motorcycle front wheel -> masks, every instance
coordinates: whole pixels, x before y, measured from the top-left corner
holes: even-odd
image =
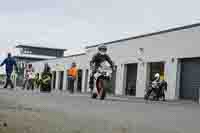
[[[91,98],[94,99],[98,98],[97,97],[97,93],[92,93],[92,94]]]

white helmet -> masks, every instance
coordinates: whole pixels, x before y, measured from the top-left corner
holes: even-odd
[[[160,79],[160,74],[158,73],[157,73],[153,76],[158,79],[159,77]]]

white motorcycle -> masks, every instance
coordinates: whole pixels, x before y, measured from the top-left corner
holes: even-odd
[[[110,82],[112,77],[112,70],[109,65],[108,67],[108,63],[105,62],[107,61],[103,62],[102,62],[100,66],[97,70],[97,71],[94,75],[94,88],[92,92],[92,98],[95,99],[98,97],[102,100],[104,100],[105,99],[108,87],[108,82]]]

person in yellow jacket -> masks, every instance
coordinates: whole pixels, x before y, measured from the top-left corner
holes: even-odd
[[[74,81],[75,81],[77,77],[77,73],[78,71],[76,65],[76,64],[77,63],[73,62],[71,68],[68,70],[67,74],[68,72],[68,88],[71,93],[75,92],[74,91]]]

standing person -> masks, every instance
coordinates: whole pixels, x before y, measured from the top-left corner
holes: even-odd
[[[26,66],[25,73],[25,77],[23,78],[25,78],[23,86],[22,90],[23,88],[24,90],[27,86],[27,90],[28,89],[31,87],[29,86],[31,83],[30,81],[33,73],[34,71],[32,65],[33,64],[27,64]],[[30,84],[29,84],[29,83],[30,83]]]
[[[75,92],[74,91],[74,81],[76,80],[77,76],[77,69],[76,64],[77,63],[73,62],[70,69],[69,68],[68,75],[68,88],[71,93]]]
[[[11,55],[11,53],[8,53],[8,57],[2,62],[0,66],[6,65],[6,70],[5,68],[7,79],[6,78],[6,83],[4,87],[5,88],[9,87],[7,86],[10,85],[13,90],[14,86],[11,79],[11,75],[13,71],[13,66],[15,66],[16,72],[18,72],[18,68],[15,60]]]
[[[41,79],[41,91],[44,92],[50,92],[51,90],[51,81],[52,77],[51,70],[48,64],[45,64],[43,74],[42,72]]]
[[[27,72],[28,76],[28,84],[27,89],[28,91],[31,87],[31,90],[34,90],[34,78],[35,74],[34,76],[34,70],[32,64],[28,64],[28,72],[27,70],[28,74]]]
[[[35,87],[38,89],[40,85],[40,74],[38,73],[36,73],[34,83],[35,81]]]
[[[25,89],[28,82],[28,65],[26,63],[25,68],[24,80],[23,84],[22,89],[23,91]]]

